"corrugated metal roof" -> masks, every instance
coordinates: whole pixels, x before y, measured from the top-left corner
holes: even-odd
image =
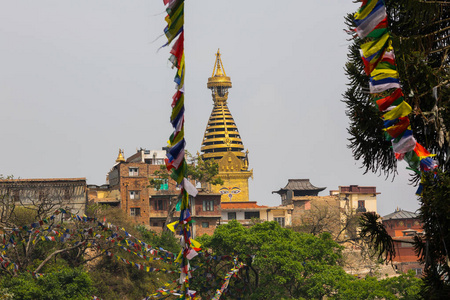
[[[413,212],[402,210],[398,210],[400,211],[396,211],[381,218],[384,220],[399,219],[414,219],[418,218],[418,214],[417,214]]]

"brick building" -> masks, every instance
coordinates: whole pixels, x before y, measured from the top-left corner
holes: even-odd
[[[193,236],[200,236],[204,234],[212,235],[216,227],[220,223],[221,213],[221,202],[220,204],[221,194],[217,193],[211,193],[199,192],[196,197],[190,197],[191,211],[191,217],[194,221],[192,228],[192,232]],[[177,202],[179,194],[175,194],[171,195],[153,195],[150,199],[150,228],[155,231],[158,232],[162,231],[165,225],[169,213],[170,201],[174,201],[173,203]],[[178,220],[179,212],[175,211],[173,215],[172,221]]]
[[[406,272],[410,270],[414,270],[418,276],[421,276],[423,271],[424,266],[418,261],[418,257],[414,250],[413,242],[414,236],[423,234],[422,224],[419,219],[417,214],[415,213],[403,210],[397,208],[394,212],[383,217],[382,218],[382,222],[388,233],[393,238],[396,252],[396,255],[393,260],[395,265],[399,271]]]
[[[91,202],[116,206],[123,210],[139,224],[143,225],[157,232],[161,232],[166,225],[167,218],[170,210],[178,201],[181,190],[171,178],[166,179],[159,174],[166,172],[164,162],[166,150],[152,150],[140,149],[134,154],[126,159],[120,150],[116,163],[109,172],[107,178],[107,184],[101,186],[89,185],[88,197]],[[220,202],[221,194],[200,192],[196,197],[190,197],[192,218],[196,222],[192,225],[194,235],[212,234],[220,220],[221,212]],[[174,211],[173,220],[179,217],[179,212]],[[157,179],[154,184],[150,184],[150,179]]]
[[[159,187],[150,186],[150,179],[154,178],[159,179],[160,175],[155,175],[155,171],[163,172],[165,154],[165,150],[147,150],[141,148],[134,154],[125,160],[121,150],[115,164],[107,175],[107,189],[105,185],[104,197],[98,197],[93,201],[101,203],[104,202],[114,203],[113,198],[120,201],[119,207],[126,212],[129,216],[133,217],[136,223],[143,225],[150,226],[151,209],[150,202],[151,197],[156,196],[160,198],[169,199],[171,195],[179,194],[179,189],[174,181],[170,179],[160,179]],[[98,195],[99,189],[96,189]]]
[[[0,180],[0,195],[3,200],[9,200],[13,201],[15,205],[22,206],[29,206],[38,209],[45,214],[52,214],[56,209],[61,208],[68,209],[74,214],[79,214],[84,215],[87,203],[86,190],[86,178],[52,178],[50,179],[8,179]],[[8,208],[0,207],[0,211]]]

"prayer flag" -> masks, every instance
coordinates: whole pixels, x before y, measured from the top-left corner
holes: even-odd
[[[410,123],[410,121],[408,117],[400,117],[395,125],[389,127],[385,129],[390,136],[394,138],[398,137],[401,134],[407,129],[411,130]]]
[[[416,143],[414,150],[414,151],[420,159],[423,159],[428,157],[435,156],[435,154],[432,154],[426,150],[423,146],[418,143]]]
[[[394,140],[392,141],[393,151],[396,153],[403,154],[401,153],[406,153],[413,150],[415,146],[416,142],[416,141],[412,135],[413,134],[404,134],[398,141]]]
[[[383,115],[383,119],[386,120],[393,120],[402,117],[406,116],[411,113],[412,109],[410,105],[405,101],[403,101],[397,106]]]
[[[377,100],[376,101],[377,104],[380,111],[384,111],[388,109],[391,105],[397,106],[398,105],[404,100],[402,91],[399,87],[390,95],[384,98]]]

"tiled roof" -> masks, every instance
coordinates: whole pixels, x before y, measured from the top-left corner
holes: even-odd
[[[250,201],[248,202],[222,202],[221,205],[221,209],[253,209],[268,208],[268,206],[260,206],[254,201]]]
[[[398,210],[400,211],[395,211],[395,212],[382,217],[383,220],[402,219],[414,219],[418,218],[418,214],[416,214],[416,213],[403,210]]]
[[[6,179],[0,180],[0,182],[52,182],[71,181],[86,181],[86,178],[38,178],[34,179]]]
[[[317,187],[311,184],[309,179],[289,179],[287,185],[283,188],[278,191],[274,191],[273,193],[277,193],[283,190],[293,190],[314,191],[318,191],[318,192],[322,191],[327,188],[325,187]]]

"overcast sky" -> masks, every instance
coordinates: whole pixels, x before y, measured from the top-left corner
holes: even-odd
[[[88,184],[104,184],[106,175],[115,162],[119,148],[124,148],[126,157],[136,153],[136,148],[159,149],[165,146],[172,129],[169,121],[171,98],[174,93],[173,72],[168,62],[170,48],[157,49],[167,41],[162,35],[165,24],[163,0],[0,0],[0,113],[2,124],[0,132],[0,174],[31,178],[86,177]],[[229,107],[249,154],[250,167],[254,172],[254,179],[250,181],[250,200],[266,205],[279,205],[279,196],[270,192],[285,186],[289,178],[309,178],[314,186],[327,187],[322,196],[341,185],[377,186],[378,210],[381,216],[393,212],[396,207],[414,211],[418,208],[414,187],[408,186],[408,173],[403,162],[394,183],[373,173],[364,175],[359,162],[354,160],[348,148],[346,107],[341,101],[348,81],[343,70],[350,43],[344,31],[344,15],[357,10],[358,5],[348,0],[285,1],[257,0],[187,0],[185,8],[186,96],[185,128],[188,151],[198,152],[212,107],[211,93],[206,87],[207,80],[212,74],[216,50],[220,49],[225,70],[234,85],[229,94]]]

